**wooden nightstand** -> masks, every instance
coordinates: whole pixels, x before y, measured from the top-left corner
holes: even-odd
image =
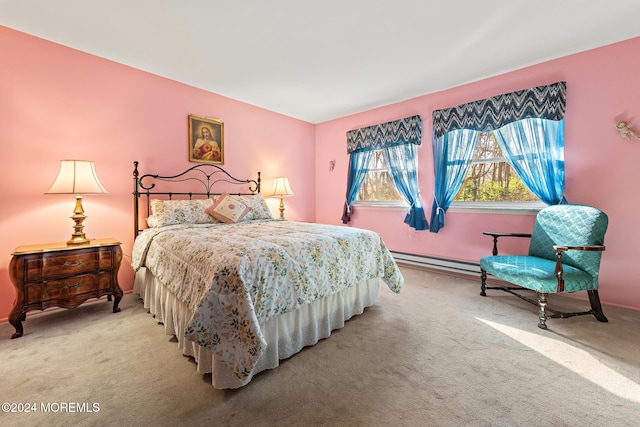
[[[68,308],[74,308],[91,298],[99,298],[107,294],[109,302],[114,296],[113,312],[120,312],[118,305],[123,295],[117,277],[122,257],[120,242],[113,239],[96,239],[85,245],[69,246],[66,242],[23,246],[15,248],[9,268],[11,279],[16,289],[17,294],[13,309],[9,316],[9,322],[15,327],[16,331],[11,338],[17,338],[23,335],[22,323],[26,318],[26,312],[33,310],[43,310],[54,306]]]

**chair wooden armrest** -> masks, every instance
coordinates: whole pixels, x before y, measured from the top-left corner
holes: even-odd
[[[493,237],[493,250],[492,254],[495,256],[498,255],[497,242],[499,237],[522,237],[531,238],[532,235],[529,233],[515,233],[493,232],[483,232],[483,234],[488,235]]]
[[[564,292],[564,280],[562,276],[563,275],[562,254],[565,251],[572,250],[595,251],[605,251],[605,246],[601,245],[597,245],[575,246],[570,245],[564,246],[554,245],[553,248],[556,252],[556,258],[555,275],[558,280],[558,285],[557,292]]]
[[[556,251],[578,250],[589,251],[604,251],[606,246],[600,245],[577,246],[572,246],[570,245],[566,246],[554,245],[553,248]]]

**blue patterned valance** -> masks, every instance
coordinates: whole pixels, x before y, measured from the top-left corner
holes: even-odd
[[[450,131],[458,129],[471,129],[481,131],[492,131],[512,122],[528,118],[542,118],[556,121],[563,119],[566,105],[566,82],[558,82],[553,84],[522,90],[468,103],[452,108],[437,110],[433,111],[433,132],[436,139]]]
[[[380,149],[400,142],[421,145],[421,138],[422,122],[419,115],[409,117],[364,128],[347,131],[347,149],[348,153],[362,149]]]

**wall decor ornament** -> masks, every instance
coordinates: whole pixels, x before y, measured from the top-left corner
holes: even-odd
[[[188,115],[189,127],[189,134],[188,138],[189,152],[189,161],[193,162],[215,164],[224,164],[224,126],[223,122],[217,119]]]
[[[619,121],[621,122],[616,122],[615,126],[616,128],[619,132],[621,137],[627,139],[640,139],[640,134],[632,130],[632,125],[628,124],[628,122],[624,121]]]

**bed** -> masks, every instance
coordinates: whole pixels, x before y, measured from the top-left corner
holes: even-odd
[[[135,239],[132,254],[132,266],[135,271],[134,292],[140,295],[146,308],[164,325],[165,334],[176,336],[180,352],[195,359],[198,372],[211,375],[212,386],[218,389],[239,388],[248,384],[257,373],[278,367],[280,360],[285,359],[329,336],[333,330],[344,327],[347,320],[375,304],[380,284],[384,283],[395,293],[399,293],[405,281],[393,258],[377,233],[358,228],[274,219],[260,191],[261,179],[238,180],[218,165],[199,164],[175,175],[139,174],[138,162],[134,162],[134,225]]]

